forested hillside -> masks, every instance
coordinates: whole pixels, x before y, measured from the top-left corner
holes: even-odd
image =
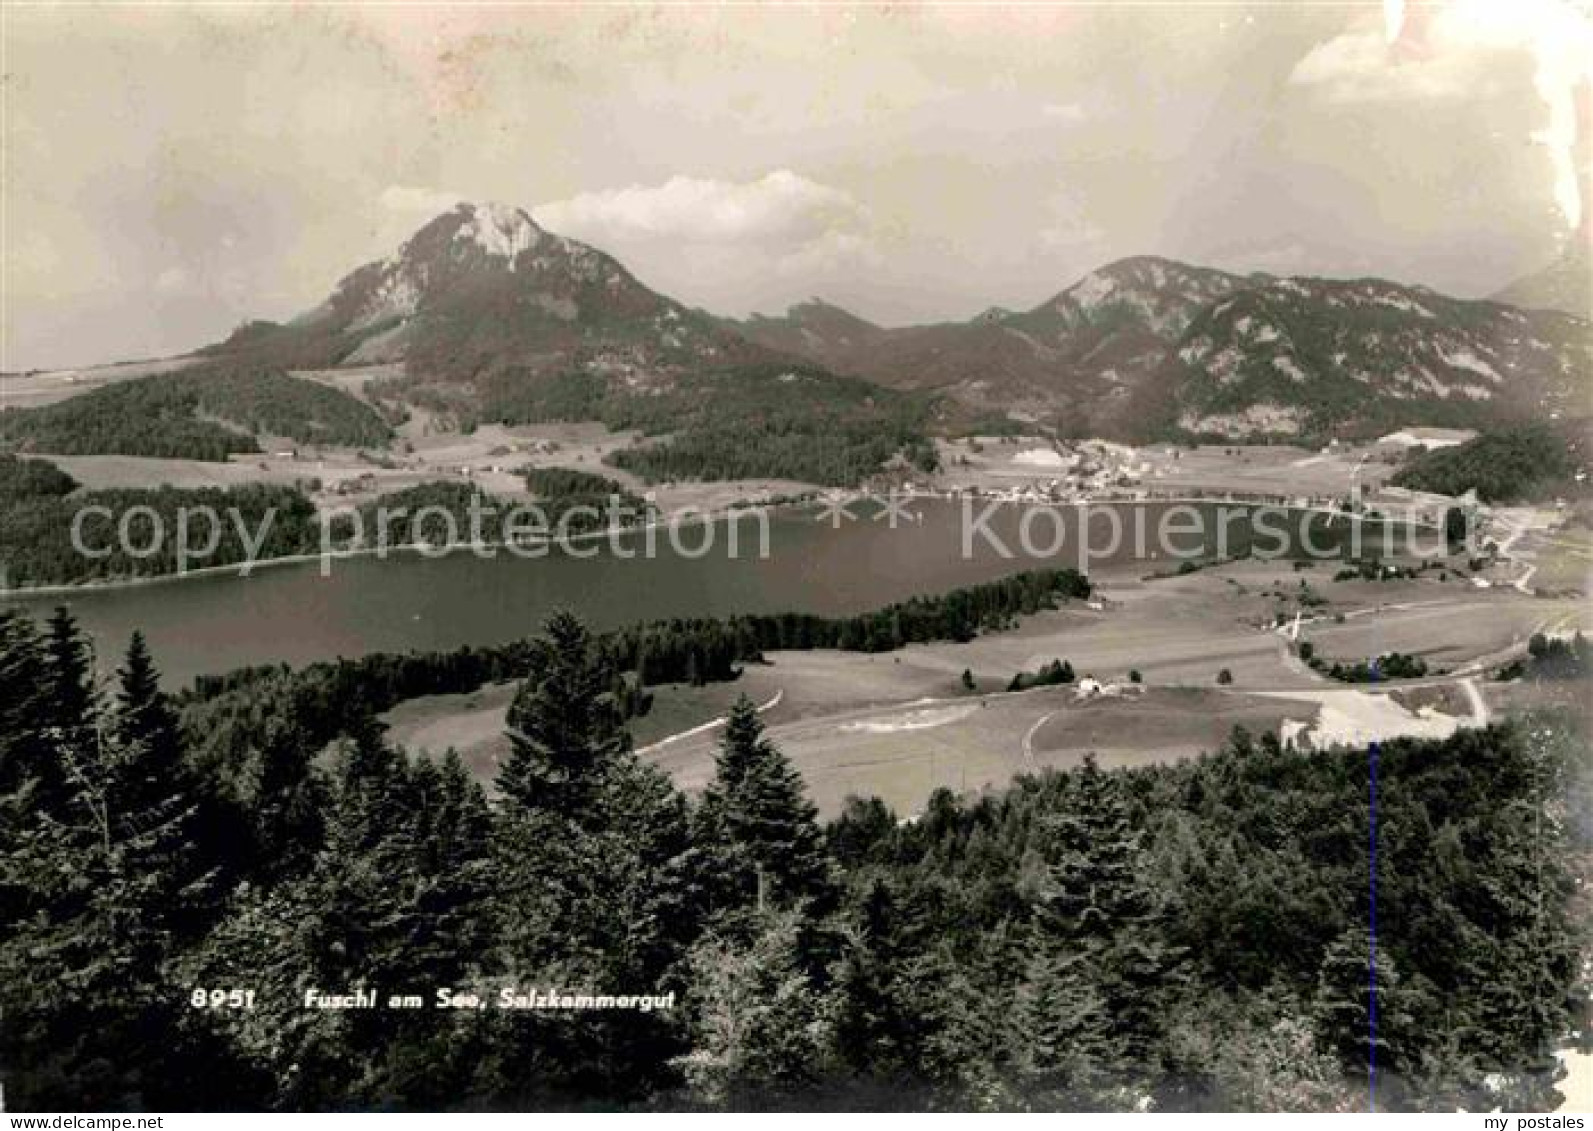
[[[500,204],[462,203],[423,225],[391,256],[365,264],[344,277],[320,305],[289,324],[246,323],[226,341],[204,350],[218,363],[260,369],[402,362],[403,374],[383,384],[385,394],[424,406],[463,424],[595,421],[665,439],[618,454],[615,462],[651,481],[757,477],[852,487],[899,457],[920,470],[932,469],[935,456],[925,431],[941,408],[933,398],[888,390],[853,377],[839,377],[784,351],[756,344],[710,316],[649,289],[601,250],[542,230],[524,210]]]
[[[485,387],[481,419],[508,424],[598,419],[614,430],[633,429],[659,439],[615,452],[609,461],[650,481],[692,479],[785,478],[833,486],[854,486],[899,456],[922,472],[935,469],[937,456],[926,432],[938,408],[931,398],[896,392],[799,364],[763,364],[704,370],[678,376],[669,386],[638,391],[614,387],[604,376],[575,372],[542,379],[519,369],[497,375]]]
[[[1481,501],[1488,503],[1540,501],[1555,495],[1584,495],[1593,489],[1593,444],[1589,444],[1590,422],[1580,421],[1567,424],[1535,424],[1485,433],[1461,444],[1416,455],[1397,472],[1391,481],[1398,486],[1456,496],[1474,490]]]
[[[526,466],[519,473],[551,528],[575,533],[606,528],[615,520],[624,526],[643,522],[656,514],[656,508],[649,500],[635,494],[613,479],[593,473],[567,468],[542,468]]]
[[[634,1107],[1357,1110],[1367,1105],[1369,1038],[1376,1041],[1379,1107],[1541,1110],[1553,1104],[1551,1046],[1570,1023],[1578,939],[1568,864],[1589,851],[1589,767],[1568,721],[1553,718],[1383,746],[1379,760],[1377,826],[1369,828],[1367,752],[1351,748],[1301,755],[1243,734],[1197,762],[1110,773],[1094,765],[1030,778],[975,802],[938,792],[911,822],[866,799],[821,829],[795,769],[767,739],[749,702],[732,710],[708,788],[690,799],[630,750],[611,691],[615,674],[581,624],[565,614],[550,620],[509,714],[511,748],[490,803],[456,759],[412,760],[354,706],[330,761],[287,714],[274,714],[248,774],[228,780],[196,768],[142,641],[135,637],[111,689],[92,684],[85,642],[64,613],[43,626],[0,612],[0,918],[0,1038],[10,1110]],[[1368,983],[1369,845],[1377,843],[1375,981]],[[314,998],[364,991],[371,1007],[315,1009]]]
[[[171,574],[180,570],[233,564],[262,559],[314,552],[320,547],[320,529],[312,502],[297,489],[281,485],[255,484],[224,488],[109,488],[75,492],[76,482],[48,462],[0,454],[0,563],[6,570],[0,588],[131,580]],[[208,547],[208,554],[178,563],[178,514],[186,509],[191,517],[190,551]],[[78,513],[85,512],[80,530],[83,553],[73,543],[72,527]],[[216,521],[196,517],[203,507]],[[118,533],[128,515],[126,540]]]
[[[1463,300],[1387,280],[1240,275],[1152,256],[1137,256],[1104,265],[1037,307],[1023,311],[992,309],[968,321],[884,329],[817,302],[794,306],[786,316],[728,323],[752,340],[891,387],[933,390],[976,406],[1019,412],[1071,435],[1129,440],[1270,438],[1312,441],[1373,437],[1412,423],[1499,427],[1551,414],[1582,414],[1593,357],[1586,305],[1567,314]]]
[[[273,369],[226,360],[108,385],[52,405],[0,412],[0,446],[63,455],[113,454],[225,461],[231,453],[259,451],[257,438],[261,433],[306,443],[380,447],[390,439],[391,430],[372,407],[339,390]]]

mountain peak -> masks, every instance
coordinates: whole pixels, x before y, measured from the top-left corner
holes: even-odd
[[[1125,312],[1144,329],[1166,340],[1181,334],[1198,309],[1238,288],[1245,280],[1228,273],[1155,256],[1143,255],[1121,259],[1102,265],[1025,316],[1028,321],[1057,322],[1069,332],[1106,318],[1119,325]]]
[[[1531,309],[1553,310],[1583,318],[1593,317],[1593,265],[1593,245],[1588,236],[1579,233],[1573,237],[1560,257],[1553,263],[1541,270],[1516,280],[1504,289],[1491,296],[1494,301]]]
[[[494,201],[482,202],[462,202],[428,222],[400,247],[390,262],[444,255],[454,259],[468,251],[495,260],[500,260],[513,272],[518,254],[537,246],[546,234],[524,209]]]
[[[1239,282],[1236,278],[1214,269],[1198,267],[1155,255],[1136,255],[1112,261],[1087,274],[1064,293],[1086,308],[1109,299],[1123,290],[1160,291],[1183,289],[1193,285],[1202,291],[1213,283],[1225,289]]]
[[[618,373],[633,381],[667,382],[681,371],[767,356],[679,303],[648,289],[612,258],[585,244],[542,229],[526,209],[495,201],[461,201],[425,222],[394,251],[343,276],[323,302],[286,326],[245,328],[217,349],[287,359],[295,366],[402,364],[413,380],[439,382],[457,400],[478,376],[503,371],[565,371],[579,366],[605,378]]]
[[[520,252],[535,246],[544,234],[524,209],[495,201],[477,203],[461,203],[454,211],[466,219],[456,233],[456,239],[470,239],[488,255],[508,259],[512,270],[514,261]]]

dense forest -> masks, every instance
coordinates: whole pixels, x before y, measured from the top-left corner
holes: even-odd
[[[392,431],[374,409],[340,390],[276,370],[235,362],[208,362],[193,367],[107,385],[48,406],[0,411],[0,446],[65,455],[113,454],[226,461],[230,454],[259,451],[257,436],[263,434],[305,443],[357,446],[385,446]]]
[[[296,488],[269,484],[198,488],[121,488],[80,491],[72,478],[48,461],[0,453],[0,562],[7,570],[0,587],[62,585],[163,576],[189,569],[236,564],[252,560],[316,553],[322,549],[321,518],[310,499]],[[468,540],[472,534],[472,504],[479,506],[480,535],[489,542],[501,541],[507,514],[525,501],[495,497],[469,482],[436,480],[362,502],[353,513],[332,513],[327,529],[327,546],[339,549],[433,545]],[[566,494],[549,493],[537,500],[549,534],[577,534],[603,528],[609,520],[608,494],[590,494],[585,486],[570,479]],[[622,525],[643,522],[651,512],[649,503],[613,484]],[[178,514],[189,513],[189,549],[196,555],[179,563]],[[86,510],[81,527],[83,545],[102,556],[81,555],[71,542],[75,517]],[[198,508],[210,508],[220,519],[214,529]],[[118,534],[125,518],[128,538]]]
[[[528,491],[538,498],[566,498],[574,496],[603,496],[611,494],[626,496],[639,502],[639,498],[629,492],[616,480],[596,473],[565,467],[538,467],[529,465],[520,469],[518,473],[525,483]]]
[[[354,515],[338,514],[332,517],[329,527],[331,543],[341,547],[361,546],[388,549],[417,545],[442,546],[469,540],[476,533],[489,542],[499,540],[503,520],[513,503],[490,494],[472,482],[439,479],[383,494],[359,504]],[[472,532],[472,506],[476,507],[478,531]]]
[[[1593,450],[1588,441],[1590,421],[1555,424],[1538,423],[1483,433],[1460,445],[1419,453],[1401,468],[1390,481],[1399,486],[1457,497],[1475,489],[1478,499],[1486,503],[1540,501],[1555,495],[1577,496],[1586,494],[1593,469]]]
[[[656,507],[648,500],[626,489],[623,485],[608,477],[576,469],[526,466],[519,474],[543,511],[550,527],[575,533],[609,527],[611,515],[619,519],[622,526],[644,522],[656,513]]]
[[[70,584],[163,576],[187,569],[233,564],[255,560],[317,551],[321,531],[313,504],[298,490],[283,485],[253,484],[224,488],[113,488],[78,491],[72,478],[48,462],[0,454],[0,564],[5,568],[4,587]],[[179,563],[178,514],[185,511],[190,515],[189,550],[210,552]],[[82,553],[73,545],[72,526],[80,511],[82,544],[91,554]],[[215,525],[198,516],[202,507],[218,516]],[[126,539],[118,534],[125,524]]]
[[[833,618],[791,613],[659,621],[593,635],[592,647],[613,676],[610,689],[629,715],[646,711],[648,687],[669,683],[733,682],[744,664],[761,662],[766,651],[831,648],[882,653],[915,642],[970,640],[981,632],[1009,628],[1016,619],[1090,594],[1089,581],[1072,569],[1031,571],[934,596],[918,597],[856,616]],[[537,651],[532,641],[516,640],[500,646],[467,647],[441,652],[378,653],[293,668],[269,664],[201,678],[174,698],[193,752],[206,766],[237,767],[268,741],[277,719],[289,717],[306,740],[321,746],[341,735],[350,715],[377,714],[416,696],[470,692],[486,683],[524,679],[532,669]]]
[[[1568,638],[1549,636],[1536,632],[1529,638],[1527,655],[1508,664],[1496,674],[1499,680],[1524,679],[1535,681],[1556,681],[1585,679],[1593,675],[1593,645],[1578,631]]]
[[[329,756],[281,712],[247,766],[227,775],[196,763],[139,637],[107,686],[92,676],[86,642],[64,612],[42,627],[11,611],[0,619],[0,944],[1,1050],[10,1110],[644,1107],[655,1108],[1364,1109],[1373,1051],[1380,1108],[1541,1110],[1554,1104],[1552,1048],[1573,1021],[1579,921],[1569,864],[1586,865],[1593,819],[1585,738],[1560,716],[1381,747],[1373,826],[1366,750],[1296,754],[1238,731],[1220,751],[1178,764],[1107,773],[1090,760],[973,800],[938,791],[911,820],[865,798],[822,827],[799,778],[744,699],[730,714],[707,788],[689,799],[630,749],[612,693],[616,673],[580,622],[558,614],[537,642],[508,719],[511,747],[489,799],[451,756],[432,762],[394,749],[355,703]],[[316,1000],[363,991],[371,1005],[321,1009]]]
[[[510,424],[556,421],[598,420],[615,430],[634,429],[657,439],[613,453],[611,463],[653,482],[689,479],[785,478],[831,486],[854,486],[897,460],[924,473],[937,469],[939,456],[925,433],[937,409],[930,399],[891,391],[809,367],[763,364],[683,375],[667,390],[621,391],[601,375],[579,372],[543,378],[512,370],[495,375],[486,385],[480,419]]]

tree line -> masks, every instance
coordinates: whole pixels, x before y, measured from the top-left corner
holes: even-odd
[[[790,613],[657,621],[595,635],[593,646],[616,676],[611,690],[631,718],[647,711],[647,687],[673,683],[703,684],[736,680],[744,664],[761,662],[768,651],[831,648],[852,651],[886,652],[913,642],[967,641],[981,632],[1008,628],[1019,618],[1089,594],[1089,581],[1072,569],[1031,571],[934,596],[920,596],[867,613],[839,618]],[[525,678],[536,658],[534,641],[522,639],[495,646],[467,646],[448,651],[383,653],[311,664],[295,671],[286,665],[263,665],[199,678],[175,698],[187,733],[205,763],[234,773],[273,725],[270,715],[290,716],[305,733],[323,745],[339,736],[351,715],[378,714],[417,696],[471,692],[485,684]]]
[[[510,369],[484,381],[479,419],[509,424],[564,420],[599,420],[613,430],[639,430],[648,440],[610,454],[606,461],[652,482],[701,479],[782,478],[830,486],[853,487],[897,461],[926,474],[938,468],[938,454],[927,432],[939,407],[933,399],[884,389],[806,365],[761,363],[678,375],[670,387],[641,394],[614,387],[605,377],[584,372],[537,376]]]
[[[1389,679],[1419,678],[1429,674],[1429,665],[1421,656],[1393,651],[1368,660],[1356,661],[1327,661],[1317,655],[1302,656],[1311,667],[1340,682],[1355,683],[1366,683]]]
[[[1414,454],[1390,481],[1398,486],[1453,496],[1475,491],[1478,499],[1487,503],[1541,500],[1555,495],[1584,496],[1593,462],[1588,441],[1589,420],[1556,423],[1533,423],[1487,431],[1461,444]]]
[[[1557,681],[1586,679],[1593,674],[1593,646],[1579,630],[1567,638],[1535,633],[1529,638],[1527,655],[1508,664],[1496,673],[1496,679],[1503,680],[1523,678],[1535,681]]]
[[[230,361],[212,361],[179,370],[106,385],[51,405],[0,412],[0,446],[65,455],[114,454],[226,462],[231,454],[259,452],[258,435],[265,434],[305,443],[374,447],[386,445],[392,430],[373,408],[341,390],[266,366]]]
[[[246,775],[226,781],[197,762],[138,636],[108,687],[94,677],[81,633],[63,612],[41,627],[10,610],[0,617],[0,961],[1,1049],[12,1110],[238,1110],[608,1108],[1357,1110],[1367,1102],[1367,1066],[1375,1047],[1380,1107],[1536,1110],[1553,1104],[1553,1043],[1570,1025],[1579,940],[1568,863],[1588,851],[1593,782],[1573,723],[1558,717],[1382,746],[1374,829],[1363,749],[1298,754],[1238,731],[1220,751],[1177,764],[1108,772],[1089,759],[972,800],[940,790],[910,819],[860,798],[826,827],[747,700],[729,712],[706,788],[690,799],[632,751],[612,690],[617,673],[580,621],[559,613],[544,627],[508,716],[510,749],[488,797],[453,756],[419,760],[393,747],[357,703],[331,754],[276,710]],[[673,996],[674,1007],[648,1011],[497,1008],[505,990]],[[307,991],[379,994],[382,1009],[309,1009]],[[1369,842],[1376,837],[1377,959],[1369,981]],[[441,1008],[438,988],[489,1008]]]
[[[79,490],[76,480],[46,461],[0,454],[0,561],[6,572],[3,585],[11,587],[131,580],[172,574],[178,571],[178,515],[190,515],[188,551],[210,551],[183,564],[189,569],[316,552],[320,543],[320,527],[314,505],[300,490],[286,485],[268,484],[191,488],[106,488]],[[84,553],[73,543],[73,525],[80,513],[79,534]],[[216,517],[214,525],[197,517],[205,507]]]
[[[656,513],[656,507],[649,500],[637,495],[612,478],[578,469],[528,466],[519,470],[518,474],[545,513],[549,527],[574,533],[604,529],[611,524],[611,507],[623,526],[645,522]]]

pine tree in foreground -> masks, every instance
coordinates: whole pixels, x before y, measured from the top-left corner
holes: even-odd
[[[81,726],[88,715],[93,693],[91,664],[88,646],[75,619],[65,606],[58,606],[46,622],[45,651],[49,673],[48,697],[57,725],[64,728]]]
[[[575,815],[590,806],[604,774],[630,745],[613,692],[616,676],[599,653],[587,628],[572,614],[563,610],[550,617],[535,644],[531,672],[519,690],[507,716],[511,752],[498,773],[498,791],[518,805]]]
[[[787,911],[757,917],[755,931],[746,943],[711,934],[694,947],[689,959],[691,1052],[675,1061],[697,1103],[734,1110],[749,1105],[780,1108],[782,1102],[809,1105],[828,1074],[834,997],[821,991],[804,970],[800,955],[800,923],[798,913]]]
[[[498,776],[503,801],[496,809],[492,833],[494,880],[490,904],[498,958],[507,984],[613,994],[618,986],[661,991],[701,928],[688,892],[700,880],[691,873],[685,801],[663,773],[635,756],[615,702],[615,671],[579,621],[567,614],[556,614],[535,646],[536,661],[509,714],[511,753]],[[584,1014],[577,1023],[529,1014],[496,1017],[479,1067],[478,1086],[483,1093],[578,1096],[595,1088],[616,1102],[645,1095],[668,1077],[667,1060],[683,1051],[677,1017],[657,1012]]]
[[[1120,793],[1121,781],[1104,774],[1089,756],[1070,780],[1072,790],[1041,836],[1047,866],[1034,911],[1034,950],[1021,996],[1020,1023],[1021,1058],[1042,1094],[1066,1095],[1076,1102],[1117,1103],[1129,1097],[1122,1089],[1158,1076],[1155,1058],[1163,1027],[1162,1011],[1177,977],[1177,955],[1164,941],[1143,877],[1140,842]]]
[[[208,925],[213,873],[194,843],[197,806],[180,762],[180,747],[151,744],[127,720],[149,704],[163,705],[152,663],[137,650],[130,656],[124,697],[107,723],[75,674],[64,680],[40,679],[50,701],[33,722],[49,719],[48,741],[63,772],[55,809],[23,809],[0,865],[0,889],[25,890],[29,913],[0,939],[0,1009],[6,1016],[0,1052],[8,1065],[26,1064],[29,1072],[8,1075],[8,1099],[30,1108],[89,1107],[110,1110],[175,1106],[193,1065],[208,1065],[220,1050],[195,1037],[203,1023],[185,1007],[187,991],[173,976],[172,961],[187,941]],[[52,627],[53,672],[72,672],[72,630],[65,617]],[[21,656],[0,648],[0,668],[12,668]],[[82,713],[66,716],[68,704]]]
[[[182,753],[175,714],[160,686],[160,678],[143,633],[134,631],[123,664],[118,671],[118,689],[116,697],[116,728],[118,738],[127,745],[140,747],[143,755],[141,765],[144,781],[138,783],[160,790],[160,776],[180,772]]]
[[[717,866],[744,902],[765,906],[783,905],[806,899],[821,899],[833,894],[832,865],[817,819],[817,809],[807,797],[801,777],[784,755],[767,740],[755,705],[743,694],[729,710],[717,754],[715,776],[705,791],[698,818],[699,841],[718,847]]]

